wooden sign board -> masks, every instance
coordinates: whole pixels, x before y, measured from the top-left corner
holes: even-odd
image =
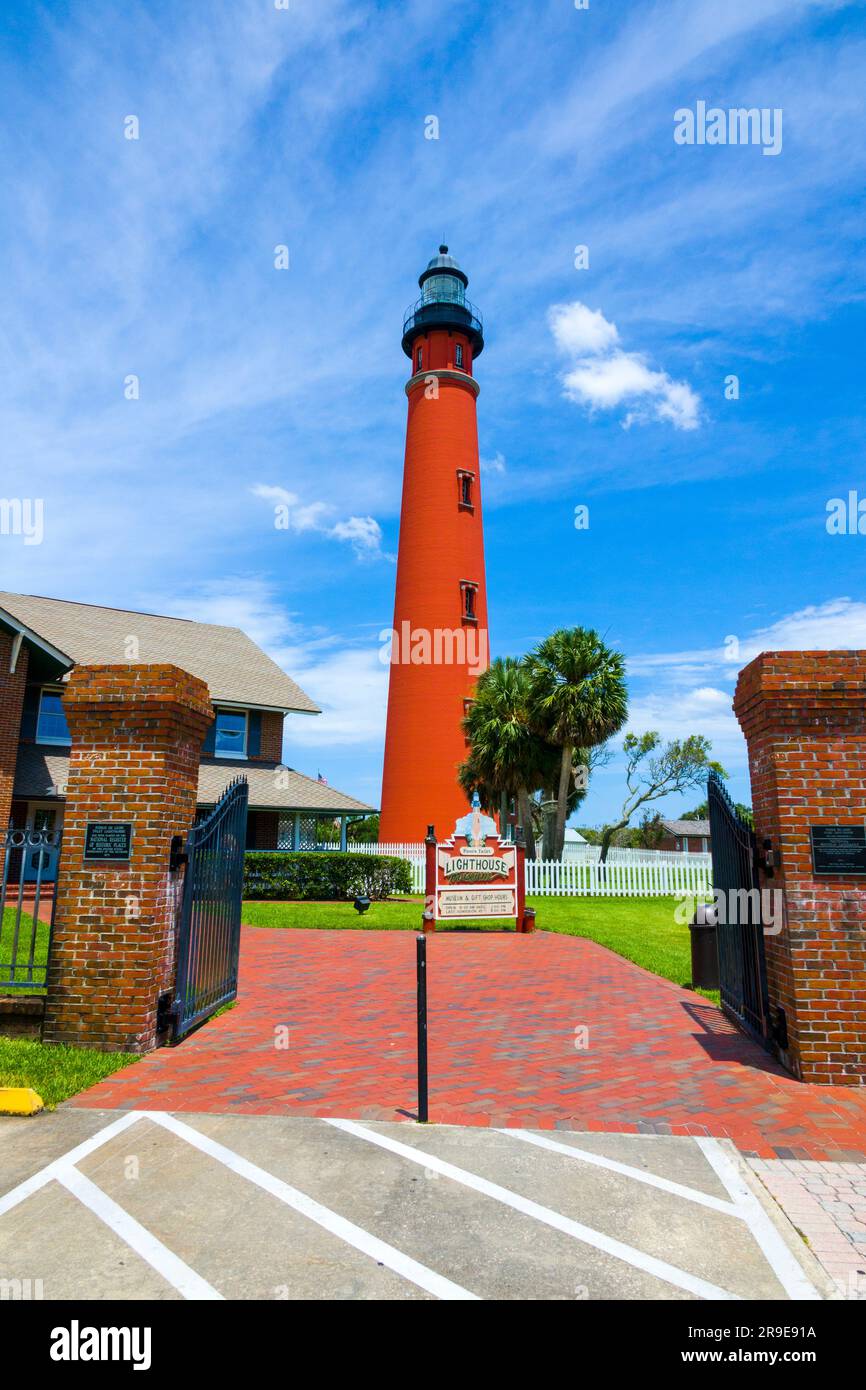
[[[502,918],[520,919],[519,930],[524,916],[522,875],[524,871],[523,847],[501,839],[493,819],[482,814],[476,795],[470,813],[457,821],[454,832],[447,841],[436,844],[432,875],[428,872],[427,896],[435,920]]]

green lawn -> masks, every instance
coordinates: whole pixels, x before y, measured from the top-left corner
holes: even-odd
[[[113,1072],[139,1059],[136,1055],[125,1053],[107,1053],[58,1045],[47,1045],[35,1040],[0,1037],[0,1087],[31,1087],[42,1098],[47,1108],[52,1109],[60,1102],[89,1087]]]
[[[676,898],[575,898],[537,897],[526,900],[537,911],[537,929],[590,938],[648,970],[678,984],[690,987],[691,975],[689,930],[675,920]],[[241,919],[245,924],[273,928],[312,928],[362,930],[419,930],[421,922],[422,900],[418,898],[400,898],[372,903],[367,913],[359,917],[351,903],[281,902],[245,902]],[[459,922],[437,925],[437,930],[476,930],[497,931],[511,928],[511,921],[493,920],[487,923]],[[718,991],[700,991],[704,996],[718,1003]]]

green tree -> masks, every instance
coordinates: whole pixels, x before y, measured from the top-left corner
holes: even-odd
[[[627,791],[619,820],[602,828],[600,863],[604,863],[614,835],[629,825],[632,817],[640,807],[663,796],[696,788],[703,785],[711,769],[723,776],[727,775],[721,765],[709,758],[711,744],[704,736],[696,735],[663,744],[659,733],[652,731],[642,734],[628,733],[622,743],[627,759],[626,783]]]
[[[485,809],[499,812],[501,828],[505,834],[510,800],[516,801],[518,821],[525,829],[529,857],[534,857],[534,833],[530,802],[532,794],[549,781],[555,759],[554,751],[530,724],[527,708],[529,680],[525,664],[516,658],[496,658],[478,679],[463,724],[469,745],[468,756],[458,770],[459,781],[468,795],[477,790]]]
[[[379,815],[377,813],[349,821],[347,827],[347,841],[353,843],[377,843],[379,836]]]
[[[552,857],[560,858],[563,850],[565,828],[573,786],[574,749],[589,750],[602,744],[621,728],[627,716],[627,695],[622,654],[608,647],[594,630],[576,627],[556,631],[538,645],[528,656],[525,663],[529,676],[528,714],[531,724],[544,739],[558,750],[559,765],[555,791],[556,809],[553,831]]]

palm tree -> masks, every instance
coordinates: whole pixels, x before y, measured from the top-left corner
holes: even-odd
[[[548,781],[550,774],[550,747],[530,724],[527,712],[529,688],[527,671],[523,662],[508,657],[495,659],[476,682],[472,701],[462,723],[470,746],[468,756],[457,772],[461,785],[469,793],[477,789],[487,810],[499,809],[501,833],[506,831],[508,802],[516,800],[518,819],[526,831],[528,856],[534,857],[534,840],[529,795]]]
[[[595,630],[576,627],[556,631],[538,645],[525,660],[529,683],[527,707],[530,722],[540,736],[560,748],[559,772],[556,793],[557,803],[553,850],[556,859],[562,856],[575,748],[590,749],[603,743],[621,728],[627,718],[627,698],[623,655],[606,646]]]

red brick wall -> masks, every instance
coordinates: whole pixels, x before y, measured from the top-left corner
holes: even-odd
[[[262,811],[249,812],[248,819],[249,824],[248,841],[250,847],[259,850],[272,850],[277,848],[278,832],[278,812]]]
[[[284,716],[278,713],[268,712],[263,712],[261,716],[261,736],[259,760],[280,762],[282,757],[282,745]]]
[[[186,833],[194,818],[201,743],[213,715],[205,682],[170,664],[76,666],[63,697],[72,737],[69,777],[46,1005],[44,1039],[110,1050],[146,1051],[156,1045],[157,996],[173,987],[176,915],[182,888],[182,874],[168,872],[171,836]],[[101,865],[83,861],[85,830],[89,821],[132,822],[131,861]]]
[[[655,847],[661,851],[670,851],[684,853],[698,853],[709,852],[711,844],[710,837],[686,837],[684,848],[681,842],[681,837],[667,836]],[[707,846],[705,851],[703,845],[703,838],[706,838]]]
[[[781,863],[774,878],[764,880],[764,887],[783,890],[784,926],[780,934],[765,936],[770,1005],[786,1010],[790,1046],[783,1060],[804,1080],[851,1085],[866,1084],[866,879],[816,876],[812,872],[809,828],[814,824],[862,825],[866,819],[866,651],[765,652],[741,671],[733,705],[748,742],[755,829],[759,844],[768,837]]]
[[[9,671],[13,642],[13,637],[0,632],[0,830],[5,830],[9,823],[11,809],[12,791],[18,748],[22,708],[28,661],[28,654],[23,645],[19,654],[14,675]]]

